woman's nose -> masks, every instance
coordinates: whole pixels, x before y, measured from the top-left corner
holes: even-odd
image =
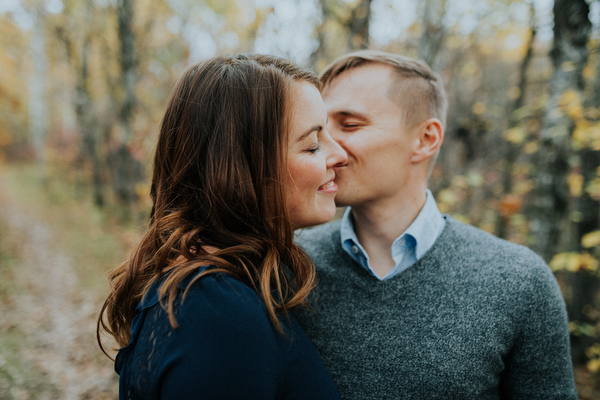
[[[329,153],[327,159],[327,166],[332,167],[345,164],[347,161],[347,154],[339,144],[330,136],[327,131],[326,135],[328,139],[328,143]]]

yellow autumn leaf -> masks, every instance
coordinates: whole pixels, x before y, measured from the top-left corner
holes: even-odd
[[[448,205],[453,205],[457,203],[457,198],[453,191],[449,189],[443,189],[438,193],[438,197],[440,202]]]
[[[584,147],[588,144],[589,140],[589,127],[585,125],[581,124],[577,124],[574,129],[572,136],[572,144],[575,146],[580,145],[578,146]]]
[[[594,147],[595,143],[600,139],[600,124],[591,124],[582,119],[577,121],[575,128],[573,132],[572,140],[574,145],[579,145],[582,147],[587,147],[589,146]]]
[[[579,254],[572,252],[567,252],[561,253],[555,255],[550,262],[549,266],[552,271],[557,271],[565,269],[571,272],[577,272],[580,266],[579,261]]]
[[[466,224],[470,224],[471,222],[468,216],[462,214],[454,213],[450,215],[453,216],[451,217],[461,222]]]
[[[580,94],[576,91],[572,89],[568,89],[563,92],[560,98],[559,103],[561,105],[565,105],[571,103],[580,103]]]
[[[469,187],[468,179],[465,176],[461,175],[457,175],[453,177],[451,182],[451,186],[456,188],[465,189]]]
[[[600,356],[600,343],[596,343],[586,349],[585,352],[586,356],[589,358],[593,358],[596,356]]]
[[[581,242],[581,246],[585,248],[591,248],[600,245],[600,230],[598,230],[586,234],[582,237]]]
[[[589,371],[593,373],[600,371],[600,358],[595,358],[593,359],[588,361],[587,365],[586,366]]]
[[[559,106],[565,111],[567,115],[573,119],[581,118],[584,114],[584,109],[581,103],[581,98],[580,93],[574,90],[570,89],[563,92],[558,102]]]
[[[585,116],[587,120],[598,120],[600,117],[600,111],[598,108],[594,107],[587,107],[585,110]]]
[[[596,72],[592,65],[588,64],[583,68],[582,73],[583,77],[587,79],[591,79],[595,77]]]
[[[521,94],[521,92],[520,88],[516,86],[512,86],[508,91],[508,94],[509,98],[513,99],[513,100],[518,98]]]
[[[483,223],[478,226],[479,228],[480,229],[488,233],[492,234],[495,232],[496,228],[495,224],[490,222],[486,222],[484,223]]]
[[[566,61],[562,63],[560,67],[563,71],[568,72],[574,71],[576,68],[574,62],[570,61]]]
[[[443,214],[447,214],[451,211],[451,207],[447,204],[440,201],[437,205],[438,206],[438,210]]]
[[[598,260],[597,260],[588,253],[584,253],[579,255],[579,269],[584,269],[590,272],[594,272],[598,270],[598,266],[599,264]]]
[[[527,135],[524,129],[520,127],[516,127],[507,130],[503,132],[502,137],[506,140],[514,144],[520,144],[526,139]]]
[[[526,154],[533,154],[537,152],[539,148],[539,142],[537,141],[531,141],[527,143],[524,145],[523,150]]]
[[[486,105],[482,102],[475,102],[472,107],[472,110],[473,114],[478,115],[484,114],[486,110]]]
[[[566,108],[567,115],[573,119],[576,120],[581,119],[583,116],[584,111],[583,107],[579,104],[580,105],[573,105]]]
[[[149,195],[150,191],[150,188],[148,184],[144,183],[139,183],[135,185],[135,192],[139,198],[143,198]]]
[[[579,211],[574,211],[570,213],[569,214],[569,220],[573,222],[578,223],[582,221],[583,219],[583,213]]]
[[[593,199],[598,200],[600,201],[600,178],[595,178],[590,182],[586,185],[585,190]]]
[[[574,197],[580,197],[583,192],[583,188],[584,178],[582,174],[576,173],[570,173],[567,179],[567,183],[569,190],[570,195]]]
[[[532,191],[534,185],[533,184],[530,180],[524,180],[515,183],[513,190],[514,193],[520,195],[525,195]]]
[[[472,187],[481,187],[484,183],[484,178],[482,174],[481,173],[473,172],[469,172],[466,177],[468,185]]]

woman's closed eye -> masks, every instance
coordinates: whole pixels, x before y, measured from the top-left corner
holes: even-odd
[[[319,142],[318,144],[317,144],[307,150],[311,153],[314,154],[315,154],[319,151],[320,151],[322,146],[321,145]]]

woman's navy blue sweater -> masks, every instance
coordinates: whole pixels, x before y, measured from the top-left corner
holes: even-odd
[[[255,291],[235,278],[222,273],[211,273],[193,283],[182,302],[180,295],[175,305],[176,330],[171,327],[167,313],[161,306],[158,293],[160,282],[154,285],[137,308],[133,323],[130,343],[119,351],[116,358],[115,369],[120,376],[120,399],[312,399],[340,399],[339,394],[330,376],[306,335],[292,316],[279,318],[286,335],[283,335],[272,325],[263,302]],[[186,279],[182,288],[190,281]]]

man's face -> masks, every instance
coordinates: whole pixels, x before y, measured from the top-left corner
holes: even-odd
[[[344,166],[336,167],[336,182],[339,188],[335,199],[338,206],[360,206],[400,196],[410,183],[412,162],[411,156],[419,141],[417,133],[406,128],[398,102],[391,99],[388,93],[394,82],[394,70],[389,66],[381,64],[368,64],[344,72],[333,80],[322,92],[329,119],[328,128],[331,135],[348,154],[348,161]]]

